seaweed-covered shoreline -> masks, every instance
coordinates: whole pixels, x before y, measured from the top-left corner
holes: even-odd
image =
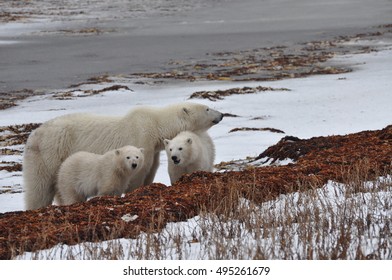
[[[75,244],[86,241],[100,241],[124,237],[135,237],[142,232],[155,232],[160,230],[169,222],[179,222],[197,215],[201,210],[208,211],[213,209],[232,194],[234,187],[239,195],[256,203],[276,199],[279,195],[297,191],[299,182],[310,187],[324,184],[329,180],[344,181],[343,175],[353,169],[361,167],[361,175],[363,179],[371,180],[390,171],[392,154],[392,125],[381,130],[367,131],[341,136],[319,137],[307,140],[288,141],[284,139],[261,154],[260,157],[280,158],[293,157],[295,163],[284,166],[256,167],[244,170],[219,173],[198,172],[185,176],[171,188],[159,183],[140,188],[122,197],[103,197],[91,199],[90,201],[69,206],[52,206],[37,210],[13,212],[0,214],[0,259],[9,259],[25,251],[31,251],[49,248],[59,243],[66,244]],[[136,217],[129,221],[128,216]],[[303,151],[300,155],[297,151]]]

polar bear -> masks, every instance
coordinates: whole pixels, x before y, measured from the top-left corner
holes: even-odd
[[[25,206],[27,210],[40,208],[52,204],[55,193],[56,176],[62,162],[73,153],[81,151],[103,154],[110,150],[119,148],[128,145],[144,148],[144,163],[137,179],[131,181],[129,190],[152,183],[159,164],[159,153],[164,149],[163,138],[171,139],[179,133],[186,130],[195,131],[205,131],[222,120],[223,114],[204,105],[196,103],[185,102],[162,107],[141,106],[134,109],[124,116],[107,116],[77,113],[61,116],[46,122],[31,133],[26,143],[23,161],[23,171]]]
[[[207,132],[202,132],[196,133],[189,131],[183,131],[171,140],[164,139],[165,148],[168,159],[168,170],[171,182],[173,184],[184,174],[188,174],[197,171],[213,171],[213,165],[215,158],[215,147],[211,138]]]
[[[144,149],[128,145],[118,149],[109,151],[102,155],[83,151],[77,152],[70,156],[61,164],[58,175],[56,200],[59,205],[68,205],[73,203],[86,201],[90,197],[94,196],[113,195],[120,195],[126,191],[131,180],[137,176],[144,162]]]

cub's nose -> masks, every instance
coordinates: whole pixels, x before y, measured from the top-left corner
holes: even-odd
[[[172,156],[171,159],[172,159],[174,164],[176,164],[176,165],[180,163],[180,159],[176,156]]]
[[[137,168],[137,164],[135,163],[133,163],[132,166],[133,169]]]

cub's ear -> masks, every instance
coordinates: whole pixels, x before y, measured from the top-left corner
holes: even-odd
[[[164,145],[167,146],[170,142],[170,140],[166,139],[164,139]]]
[[[120,155],[120,151],[119,150],[115,150],[115,155],[118,155],[116,156]]]
[[[140,152],[144,154],[144,148],[139,148],[139,150],[142,151]]]
[[[188,138],[187,141],[188,144],[192,144],[192,139],[190,138]]]
[[[183,106],[183,110],[188,116],[190,112],[190,110],[188,108],[184,107]]]

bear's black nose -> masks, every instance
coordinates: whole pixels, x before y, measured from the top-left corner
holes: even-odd
[[[221,115],[214,120],[213,121],[214,124],[217,124],[223,119],[224,115],[223,114],[219,114]]]
[[[136,162],[135,164],[134,162],[132,165],[132,168],[134,168],[134,170],[137,166]]]
[[[171,159],[173,160],[174,164],[179,164],[180,160],[176,157],[178,156],[172,156]]]

